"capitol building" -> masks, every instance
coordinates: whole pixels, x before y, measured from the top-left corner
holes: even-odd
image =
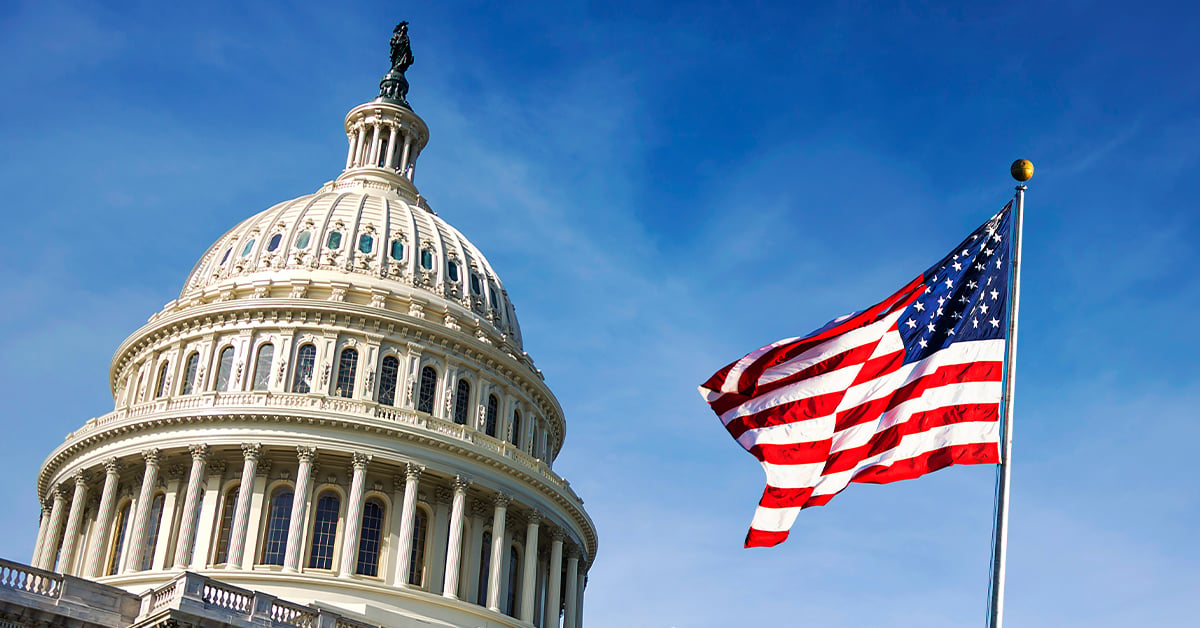
[[[36,481],[42,508],[34,554],[28,564],[0,560],[0,628],[47,626],[324,626],[576,628],[581,626],[588,569],[597,555],[597,532],[579,497],[553,467],[567,431],[563,410],[523,346],[522,334],[509,293],[481,251],[436,213],[414,184],[418,161],[430,138],[425,122],[408,106],[405,71],[413,61],[405,22],[391,36],[391,69],[381,82],[379,97],[351,109],[343,121],[348,144],[343,173],[311,194],[282,202],[241,221],[203,252],[177,296],[117,347],[109,373],[114,409],[79,426],[46,458]]]

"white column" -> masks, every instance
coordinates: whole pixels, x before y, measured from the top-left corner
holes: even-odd
[[[40,553],[40,557],[34,566],[46,570],[53,570],[57,555],[63,520],[66,514],[67,504],[65,487],[60,484],[52,488],[53,502],[51,509],[50,519]]]
[[[548,591],[546,600],[545,625],[549,628],[556,628],[559,624],[559,614],[561,602],[562,562],[564,533],[559,529],[553,529],[552,534],[552,542],[550,562],[548,577]]]
[[[540,514],[535,510],[529,513],[525,540],[524,553],[523,581],[521,594],[520,617],[522,621],[532,623],[534,619],[534,607],[537,571],[538,539],[540,520]]]
[[[380,131],[380,125],[377,121],[373,126],[373,132],[372,139],[367,156],[367,163],[364,165],[373,166],[377,166],[378,162],[379,141]]]
[[[577,628],[582,628],[583,624],[584,592],[585,594],[587,576],[586,578],[587,569],[585,565],[579,576],[578,581],[577,606],[576,613],[576,624]]]
[[[411,145],[412,137],[411,133],[405,136],[405,140],[401,155],[400,164],[398,170],[403,176],[406,171],[408,163]]]
[[[348,143],[349,144],[345,169],[349,169],[353,164],[353,158],[355,153],[355,149],[357,145],[356,136],[350,133],[347,133]]]
[[[446,569],[442,596],[458,600],[458,580],[462,543],[463,521],[466,495],[466,491],[472,482],[462,476],[456,476],[454,483],[454,493],[451,511],[449,537],[447,547]]]
[[[425,467],[412,463],[407,464],[398,543],[399,547],[396,572],[395,583],[403,587],[409,587],[409,567],[411,559],[412,542],[419,477]]]
[[[115,510],[117,493],[119,482],[119,469],[117,458],[113,457],[104,461],[103,465],[106,473],[96,520],[83,567],[81,575],[86,578],[95,578],[101,576],[102,563],[106,552],[108,540],[111,536],[112,518]]]
[[[253,488],[258,462],[261,456],[261,445],[257,443],[245,443],[241,445],[244,457],[243,470],[232,523],[226,565],[226,569],[240,569],[245,548]]]
[[[357,167],[363,166],[362,155],[364,147],[365,135],[365,124],[361,124],[358,130],[357,141],[355,145],[355,160],[353,165]]]
[[[201,486],[203,482],[206,470],[209,451],[208,444],[195,444],[188,447],[192,458],[181,516],[178,537],[174,554],[174,567],[185,570],[190,564],[194,546],[196,527],[196,520],[199,513]]]
[[[432,553],[429,562],[430,567],[428,579],[430,593],[438,594],[442,593],[445,570],[445,558],[447,554],[447,541],[449,526],[449,507],[453,492],[438,486],[434,491],[434,514],[430,529]]]
[[[79,542],[79,534],[83,511],[85,506],[88,492],[87,487],[87,477],[83,469],[76,472],[74,479],[75,488],[72,498],[63,539],[61,558],[60,562],[61,566],[60,571],[65,574],[75,575],[72,565]]]
[[[146,530],[149,520],[151,503],[153,499],[153,491],[157,481],[160,453],[158,448],[142,451],[145,462],[145,468],[134,516],[130,530],[124,542],[124,564],[123,573],[140,570],[142,561]]]
[[[147,530],[147,534],[154,533],[156,542],[152,549],[151,564],[150,570],[159,571],[167,569],[168,550],[172,549],[170,536],[174,525],[174,517],[177,511],[177,505],[183,492],[184,487],[182,481],[183,470],[181,465],[172,465],[168,470],[168,477],[157,529],[153,531]]]
[[[487,599],[487,608],[499,612],[499,601],[501,589],[502,566],[506,555],[506,543],[504,542],[507,507],[512,498],[502,493],[497,493],[495,500],[495,507],[492,525],[492,541],[489,569]]]
[[[219,524],[216,519],[219,506],[222,497],[221,490],[226,464],[221,459],[207,463],[208,478],[198,515],[198,527],[206,532],[197,535],[194,547],[190,566],[192,570],[205,568],[209,565],[211,546],[215,539],[211,531],[216,530]]]
[[[578,588],[578,581],[579,549],[572,545],[568,551],[568,557],[566,571],[564,615],[563,628],[578,628],[577,604]]]
[[[370,455],[355,452],[352,457],[353,474],[347,512],[344,541],[342,546],[339,576],[346,577],[354,573],[357,557],[362,518],[361,513],[365,496],[365,476],[367,465],[371,459]]]
[[[41,502],[41,515],[39,521],[39,526],[33,554],[30,559],[30,565],[38,567],[40,557],[45,541],[46,533],[49,526],[52,511],[52,507],[48,501]]]
[[[308,497],[310,490],[312,466],[316,456],[316,451],[315,447],[297,446],[297,454],[299,461],[290,520],[283,567],[284,571],[295,571],[299,569],[302,535],[307,516]]]
[[[384,163],[384,167],[391,169],[395,152],[395,147],[397,132],[397,120],[390,126],[390,131],[386,154]]]

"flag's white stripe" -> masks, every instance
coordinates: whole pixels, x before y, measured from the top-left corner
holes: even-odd
[[[846,390],[853,382],[862,368],[862,364],[854,364],[849,366],[830,371],[791,385],[784,386],[780,388],[750,399],[738,406],[727,411],[719,419],[726,425],[733,420],[792,402],[830,393],[836,393]]]
[[[765,531],[780,532],[789,530],[800,511],[801,507],[775,508],[769,508],[760,506],[756,510],[752,519],[751,528]]]
[[[787,377],[844,352],[861,346],[877,342],[901,314],[895,313],[874,323],[841,334],[811,348],[792,359],[764,370],[758,380],[759,385],[765,385]]]
[[[999,403],[1001,395],[1001,381],[979,382],[955,383],[926,390],[921,396],[901,403],[875,420],[856,425],[836,433],[833,437],[832,453],[866,445],[875,435],[896,425],[911,420],[914,414],[952,405],[967,404]]]
[[[831,439],[834,433],[835,419],[834,415],[827,415],[822,417],[763,428],[749,430],[742,434],[737,440],[744,448],[749,449],[757,444],[767,444],[771,445],[808,443]]]
[[[924,432],[906,435],[896,447],[871,457],[863,459],[853,469],[823,476],[816,485],[813,495],[823,495],[836,493],[846,487],[856,473],[868,467],[879,464],[887,464],[908,459],[949,446],[991,443],[997,443],[999,439],[999,422],[971,422],[939,427]]]
[[[726,393],[734,393],[738,391],[737,382],[748,366],[754,362],[760,357],[769,351],[783,345],[789,344],[801,339],[800,337],[794,337],[775,342],[765,346],[748,354],[736,362],[727,374],[718,395]]]
[[[871,381],[850,387],[838,407],[838,411],[851,408],[871,400],[887,396],[920,374],[931,373],[939,367],[983,361],[999,361],[1003,359],[1004,340],[981,340],[955,343],[918,362],[901,366],[897,371]],[[724,425],[734,418],[759,412],[784,403],[810,397],[822,392],[814,393],[805,389],[813,382],[826,375],[843,373],[842,378],[852,372],[855,377],[861,367],[844,368],[791,385],[750,400],[726,412],[721,418]],[[815,439],[788,440],[787,434],[792,428],[804,433],[806,428],[793,428],[794,423],[752,429],[738,439],[747,448],[755,443],[783,444],[790,442],[810,442]],[[822,384],[821,390],[825,392],[836,392]],[[807,423],[819,419],[815,417],[811,420],[797,423]],[[748,411],[741,411],[749,406],[755,409]],[[778,437],[773,432],[781,432]],[[854,380],[851,376],[847,383]]]
[[[784,465],[780,465],[763,462],[762,465],[766,474],[766,484],[771,487],[784,488],[805,488],[815,486],[821,479],[821,474],[824,468],[825,461],[815,463]]]

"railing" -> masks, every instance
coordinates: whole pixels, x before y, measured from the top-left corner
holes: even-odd
[[[218,582],[214,580],[207,580],[202,589],[202,600],[207,604],[241,613],[249,614],[253,606],[253,594]]]
[[[147,610],[148,614],[156,612],[161,609],[170,605],[183,591],[184,580],[177,578],[161,588],[151,591],[149,595],[149,604]]]
[[[547,464],[505,441],[488,436],[466,426],[409,410],[379,405],[373,402],[309,394],[256,392],[219,393],[208,392],[143,403],[92,419],[67,438],[82,436],[91,431],[128,419],[138,418],[155,413],[166,413],[210,408],[260,407],[267,408],[292,408],[334,412],[377,419],[422,428],[434,433],[456,439],[511,461],[518,467],[522,467],[578,500],[578,497],[565,480],[553,472]]]
[[[319,623],[318,612],[310,608],[282,601],[276,600],[271,604],[270,615],[272,621],[299,628],[315,628]]]
[[[52,599],[57,599],[61,593],[63,578],[61,574],[42,570],[5,560],[0,559],[0,587],[12,589]]]

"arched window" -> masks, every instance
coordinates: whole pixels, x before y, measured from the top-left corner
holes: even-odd
[[[316,349],[313,344],[305,344],[298,349],[292,389],[295,393],[307,393],[311,391],[311,382],[315,361]]]
[[[155,495],[152,499],[145,535],[144,545],[141,549],[142,553],[140,569],[144,571],[150,569],[152,565],[159,535],[159,529],[162,517],[165,498],[163,492]]]
[[[349,398],[353,396],[358,354],[356,349],[348,347],[341,352],[336,383],[336,392],[340,397]]]
[[[434,408],[434,398],[436,393],[437,379],[437,372],[433,367],[427,366],[422,369],[420,383],[417,410],[423,412],[432,413]]]
[[[395,396],[398,377],[399,363],[398,359],[393,356],[388,356],[383,359],[380,374],[380,387],[378,400],[380,404],[389,405],[395,405]]]
[[[312,541],[309,564],[309,568],[328,569],[332,568],[340,505],[340,498],[336,492],[328,490],[320,495],[317,502],[314,518]]]
[[[185,363],[181,393],[183,395],[191,394],[194,390],[196,374],[198,366],[199,352],[192,352],[188,357]]]
[[[234,349],[231,345],[221,350],[219,355],[218,370],[215,387],[215,391],[222,392],[227,390],[229,386],[232,370]]]
[[[499,402],[497,395],[491,394],[488,399],[485,417],[485,433],[490,436],[496,437],[497,421]]]
[[[220,516],[214,563],[222,564],[227,562],[230,539],[235,508],[240,486],[235,484],[227,490],[222,505]]]
[[[480,565],[478,583],[477,605],[486,606],[487,602],[487,591],[489,584],[492,535],[491,530],[483,532],[479,560]]]
[[[156,384],[155,397],[158,398],[165,396],[166,392],[167,378],[169,365],[169,361],[164,361],[161,365],[158,374]]]
[[[509,548],[507,595],[505,602],[505,612],[512,617],[517,617],[517,603],[520,562],[520,554],[517,547],[514,545]]]
[[[465,379],[460,379],[457,385],[453,421],[458,424],[466,424],[469,415],[470,393],[470,383]]]
[[[371,498],[364,504],[357,562],[355,573],[363,575],[374,576],[378,575],[381,539],[383,526],[384,510],[382,502],[376,498]]]
[[[415,586],[421,586],[423,582],[424,570],[425,541],[427,536],[428,526],[428,516],[424,510],[418,508],[415,513],[415,517],[411,543],[411,549],[408,572],[408,583]]]
[[[264,391],[268,389],[271,373],[271,369],[273,358],[273,344],[269,343],[265,343],[259,347],[255,363],[255,369],[253,379],[253,390]]]
[[[283,565],[291,516],[294,493],[290,487],[282,486],[273,491],[270,499],[267,525],[265,533],[261,563],[272,565]]]
[[[509,432],[509,442],[514,445],[519,444],[521,424],[521,416],[519,410],[514,410]]]
[[[125,537],[126,526],[129,518],[131,502],[126,502],[123,507],[119,510],[113,523],[111,551],[106,571],[106,575],[117,575],[120,566]]]

